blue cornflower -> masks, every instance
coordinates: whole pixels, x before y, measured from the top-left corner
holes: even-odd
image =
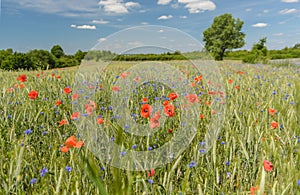
[[[300,178],[297,182],[298,186],[300,186]]]
[[[124,151],[123,151],[121,152],[121,156],[123,156],[127,153]]]
[[[47,131],[43,131],[42,134],[43,135],[45,135],[49,133]]]
[[[65,169],[66,171],[71,172],[72,171],[72,167],[68,166],[66,166]]]
[[[226,165],[229,166],[230,164],[229,160],[228,162],[227,160]]]
[[[45,176],[46,173],[48,173],[48,169],[45,167],[41,170],[40,171],[40,175],[41,177]]]
[[[37,182],[37,178],[34,178],[30,180],[30,184],[33,184]]]
[[[25,133],[23,134],[28,135],[32,133],[32,130],[30,129],[28,129],[23,132]]]
[[[135,144],[131,147],[134,149],[138,148],[137,147],[137,145]]]
[[[152,185],[154,182],[152,179],[148,179],[148,182]]]
[[[196,166],[196,162],[195,161],[191,161],[189,165],[189,168],[192,168]]]
[[[221,145],[225,145],[225,142],[223,141],[222,140]]]
[[[206,150],[205,149],[201,149],[198,151],[202,154],[206,153]]]

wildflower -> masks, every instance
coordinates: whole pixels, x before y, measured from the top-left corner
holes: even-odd
[[[60,151],[64,153],[68,152],[69,148],[68,146],[64,146],[60,148]]]
[[[300,186],[300,178],[297,182],[297,185]]]
[[[153,177],[155,175],[155,171],[156,170],[152,169],[151,170],[147,172],[148,177]]]
[[[197,76],[199,77],[194,78],[195,82],[200,82],[202,80],[203,76],[201,75]]]
[[[164,107],[165,106],[169,104],[169,101],[165,100],[163,103]]]
[[[272,121],[271,123],[271,127],[272,129],[276,129],[278,126],[278,122]]]
[[[40,170],[40,176],[43,177],[47,174],[45,173],[48,173],[48,170],[45,166],[44,168]]]
[[[154,117],[150,118],[150,128],[154,129],[155,128],[159,127],[160,126],[159,117],[160,119],[160,114],[161,113],[157,112]]]
[[[67,172],[71,172],[72,171],[72,167],[68,166],[66,166],[65,169]]]
[[[238,90],[240,89],[240,86],[236,85],[238,86],[235,86],[235,89]]]
[[[59,123],[59,126],[62,126],[69,123],[68,122],[66,119],[62,119]]]
[[[270,171],[274,170],[273,169],[273,167],[272,163],[266,160],[264,160],[264,169],[269,172]]]
[[[256,186],[254,186],[250,188],[250,195],[255,195],[255,192],[258,191],[258,187]]]
[[[233,82],[232,78],[231,80],[230,78],[228,81],[229,84],[232,84]]]
[[[74,112],[73,114],[72,112],[71,119],[73,120],[78,119],[80,115],[80,113],[78,112]]]
[[[55,105],[58,106],[62,104],[62,102],[63,101],[59,100],[57,101],[56,101]]]
[[[191,102],[189,103],[194,103],[198,102],[198,96],[195,94],[188,94],[186,97],[187,101]]]
[[[164,107],[164,111],[165,115],[169,117],[173,117],[175,114],[175,107],[171,104],[169,104]]]
[[[127,153],[124,151],[123,151],[121,152],[121,156],[123,156]]]
[[[191,161],[189,165],[189,168],[192,168],[196,166],[196,162],[195,161]]]
[[[146,180],[152,185],[152,184],[155,182],[151,179]]]
[[[142,98],[142,102],[145,103],[149,100],[146,98]]]
[[[30,184],[35,184],[37,182],[37,178],[34,178],[30,180]]]
[[[168,132],[171,133],[174,131],[171,129],[169,129]]]
[[[114,91],[119,91],[120,89],[121,88],[117,86],[113,86],[112,89]]]
[[[205,115],[201,114],[200,114],[199,118],[202,119],[206,118],[205,117]]]
[[[76,100],[76,99],[80,96],[76,93],[72,95],[72,101]]]
[[[276,112],[276,110],[271,108],[268,109],[270,110],[268,110],[270,115],[274,116],[274,115]]]
[[[29,98],[34,100],[35,99],[38,97],[38,92],[34,90],[30,92],[29,91],[28,96]]]
[[[174,93],[170,93],[168,97],[169,97],[170,100],[173,100],[177,98],[179,96],[177,94],[173,92]]]
[[[19,86],[21,88],[25,88],[25,86],[22,82]]]
[[[18,78],[17,76],[17,80],[21,82],[26,82],[27,80],[27,76],[23,74],[21,76],[20,74]]]
[[[97,120],[97,124],[101,124],[105,122],[102,117],[98,117]]]
[[[65,87],[63,90],[64,93],[67,94],[71,93],[72,91],[70,87]]]
[[[146,104],[142,105],[142,106],[140,114],[143,118],[148,118],[150,115],[152,111],[152,107],[148,104]]]
[[[25,133],[23,134],[28,135],[32,133],[32,130],[30,129],[28,129],[23,132]]]

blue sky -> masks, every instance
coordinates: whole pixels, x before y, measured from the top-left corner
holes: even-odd
[[[0,0],[1,4],[0,29],[0,49],[12,48],[17,51],[25,52],[32,49],[44,49],[49,50],[53,45],[58,44],[62,46],[66,53],[72,54],[79,49],[87,51],[110,35],[124,29],[136,26],[145,25],[159,25],[176,28],[192,36],[196,39],[202,42],[202,32],[211,25],[214,17],[226,13],[232,13],[233,17],[241,19],[244,23],[242,31],[246,33],[246,45],[241,49],[250,49],[260,38],[267,37],[267,45],[269,49],[281,49],[286,46],[291,47],[296,43],[300,43],[300,4],[299,0],[143,0],[33,0]]]

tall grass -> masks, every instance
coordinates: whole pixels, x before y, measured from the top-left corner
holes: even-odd
[[[0,72],[0,86],[2,91],[0,101],[0,176],[1,180],[0,187],[1,194],[176,194],[249,194],[251,187],[258,186],[256,193],[277,194],[300,194],[300,121],[299,117],[300,85],[300,69],[296,67],[284,68],[259,65],[245,65],[223,64],[220,67],[223,77],[223,83],[226,90],[225,104],[226,108],[225,119],[218,138],[209,151],[200,151],[203,135],[209,125],[210,113],[209,105],[200,105],[206,118],[199,120],[199,128],[193,141],[183,153],[171,163],[155,170],[155,174],[152,178],[147,176],[147,171],[132,172],[112,167],[98,159],[84,146],[80,148],[71,148],[66,154],[60,151],[67,138],[74,134],[80,140],[76,126],[76,121],[70,119],[72,112],[72,105],[71,94],[64,94],[63,89],[68,86],[72,87],[73,82],[77,69],[53,70],[43,72]],[[110,70],[111,79],[131,66],[127,63],[115,62]],[[27,80],[24,84],[26,88],[19,88],[20,82],[15,79],[21,74],[27,74]],[[36,89],[39,93],[38,99],[33,100],[28,99],[28,93]],[[264,160],[268,160],[274,165],[274,169],[269,172],[264,169]],[[124,134],[117,141],[121,143],[124,139],[139,140]],[[273,129],[270,124],[273,120],[279,123],[278,128]],[[61,119],[67,119],[69,124],[58,126]],[[268,111],[270,107],[277,111],[273,117]],[[111,86],[106,86],[104,93],[110,93]],[[109,105],[109,100],[103,99],[104,107]],[[49,170],[44,175],[40,175],[43,168]],[[58,106],[54,105],[58,99],[63,103]],[[23,132],[29,129],[33,130],[28,135]],[[173,136],[167,132],[161,132],[166,136]],[[107,119],[107,123],[114,124],[113,120]],[[135,142],[127,142],[129,148]],[[232,79],[233,83],[229,83],[228,79]],[[142,95],[135,97],[141,99]],[[58,74],[61,78],[57,79]]]

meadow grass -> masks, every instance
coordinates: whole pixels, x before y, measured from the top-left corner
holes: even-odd
[[[80,148],[70,148],[68,152],[62,152],[61,148],[70,136],[75,135],[78,140],[82,140],[76,127],[76,121],[70,118],[73,112],[72,107],[72,94],[64,94],[64,88],[72,87],[78,68],[41,71],[0,72],[0,86],[1,90],[0,109],[0,176],[1,180],[0,189],[1,194],[227,194],[249,194],[251,188],[257,187],[255,194],[261,193],[272,194],[300,194],[300,103],[300,69],[296,67],[275,67],[264,65],[255,65],[233,64],[227,62],[219,64],[226,93],[224,99],[225,111],[220,133],[209,151],[200,151],[203,138],[203,134],[207,131],[212,114],[209,105],[204,103],[212,97],[208,95],[202,97],[203,103],[198,103],[204,118],[200,119],[196,135],[185,151],[178,158],[162,167],[155,169],[155,175],[148,178],[147,171],[136,172],[123,170],[110,166],[96,157],[84,146]],[[116,138],[115,142],[128,148],[142,139],[126,134],[122,129],[118,132],[116,121],[107,117],[112,115],[107,107],[111,104],[109,97],[115,77],[133,65],[128,62],[114,62],[107,73],[107,79],[103,85],[102,91],[98,85],[96,95],[103,109],[97,108],[97,112],[102,115],[108,125],[107,132]],[[172,128],[176,131],[180,119],[176,117],[170,121],[153,137],[160,138],[159,142],[147,139],[140,141],[137,147],[141,150],[146,150],[149,145],[160,146],[169,141],[173,134],[166,130]],[[139,88],[137,95],[128,96],[132,99],[131,110],[137,105],[136,115],[140,115],[140,108],[138,103],[143,96],[144,91],[153,96],[163,96],[162,92],[153,91],[150,87]],[[20,88],[20,82],[15,79],[23,73],[28,77],[24,88]],[[264,169],[264,160],[270,161],[274,167],[272,171]],[[33,100],[28,97],[28,93],[33,90],[38,91],[38,97]],[[270,127],[273,121],[279,123],[277,128]],[[269,112],[270,108],[276,109],[276,113],[272,116]],[[202,92],[207,92],[206,84],[204,79]],[[67,119],[68,124],[58,125],[63,119]],[[166,95],[172,90],[164,86]],[[147,120],[139,119],[139,123],[147,123]],[[63,104],[55,105],[59,99]]]

